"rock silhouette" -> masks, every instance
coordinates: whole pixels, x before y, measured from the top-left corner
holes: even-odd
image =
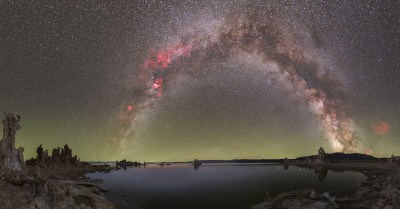
[[[400,166],[400,156],[394,156],[394,154],[391,154],[393,155],[389,158],[388,159],[388,165],[391,166]]]
[[[326,155],[324,150],[321,146],[318,151],[318,154],[316,158],[316,163],[320,163],[324,162]]]
[[[16,133],[20,128],[19,120],[20,122],[20,116],[13,113],[4,112],[4,118],[2,122],[3,124],[3,137],[0,142],[0,174],[3,175],[11,173],[25,173],[25,168],[23,152],[24,152],[24,148],[20,147],[17,150],[15,147]]]
[[[196,159],[194,159],[194,163],[193,164],[195,169],[197,170],[199,168],[202,163]]]
[[[72,149],[66,144],[65,143],[64,148],[57,147],[57,148],[52,149],[52,154],[50,157],[48,154],[48,149],[44,150],[42,146],[42,144],[41,143],[37,149],[37,157],[31,159],[26,162],[29,165],[53,166],[62,166],[79,165],[81,164],[80,160],[76,155],[72,157]]]

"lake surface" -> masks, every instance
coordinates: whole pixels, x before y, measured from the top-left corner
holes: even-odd
[[[174,164],[162,167],[155,164],[149,164],[145,167],[130,167],[107,173],[92,173],[85,176],[95,179],[104,179],[102,189],[111,189],[104,195],[113,201],[117,208],[142,209],[236,209],[244,209],[263,201],[267,194],[275,195],[285,191],[308,189],[314,189],[324,191],[341,191],[359,186],[366,177],[360,173],[349,171],[334,171],[321,168],[303,168],[292,166],[286,168],[282,165],[274,164],[230,164],[211,163],[201,165],[198,169],[194,169],[192,164]]]

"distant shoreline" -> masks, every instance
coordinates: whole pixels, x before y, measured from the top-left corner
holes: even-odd
[[[277,164],[293,166],[306,167],[323,167],[336,169],[353,170],[359,171],[362,170],[369,170],[373,169],[386,170],[390,171],[392,170],[396,171],[396,170],[400,171],[400,166],[389,166],[388,164],[381,161],[370,160],[358,161],[357,160],[351,161],[352,160],[336,162],[319,163],[315,163],[307,164],[309,163],[300,162],[296,160],[289,160],[285,164],[284,159],[270,160],[255,160],[247,159],[245,160],[199,160],[205,164],[258,164],[262,163],[269,164]],[[145,162],[150,165],[150,164],[154,165],[155,164],[159,165],[160,163],[169,164],[191,164],[194,162],[190,161],[171,162],[169,161],[162,161],[158,162]],[[92,162],[88,161],[87,163],[94,164],[111,164],[116,162],[110,161],[106,162],[96,161]]]
[[[284,159],[270,159],[272,160],[266,159],[241,159],[239,160],[199,160],[200,162],[205,163],[283,163]],[[193,163],[193,161],[150,161],[146,161],[146,164],[150,164],[169,163],[173,164],[176,163]],[[91,164],[111,163],[115,163],[115,161],[84,161]]]

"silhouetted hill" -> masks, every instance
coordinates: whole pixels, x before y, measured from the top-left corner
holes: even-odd
[[[336,153],[326,154],[326,160],[335,161],[342,161],[346,160],[359,161],[366,161],[370,160],[374,161],[385,160],[388,158],[377,158],[373,156],[365,154],[357,153],[344,153],[338,152]],[[296,160],[304,160],[307,158],[315,159],[316,155],[311,155],[309,156],[305,156],[296,158]]]

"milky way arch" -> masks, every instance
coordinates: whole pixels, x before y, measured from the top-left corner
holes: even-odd
[[[210,59],[224,59],[230,56],[235,51],[245,52],[258,57],[265,63],[273,63],[278,66],[280,74],[294,87],[294,91],[306,101],[310,111],[318,117],[320,126],[324,132],[325,137],[335,151],[354,152],[359,150],[359,140],[357,139],[353,121],[350,116],[349,108],[346,102],[346,95],[342,85],[331,75],[318,58],[297,46],[295,36],[291,35],[279,18],[275,18],[268,12],[250,10],[242,15],[230,15],[211,33],[204,33],[198,30],[183,37],[178,43],[169,45],[173,46],[152,53],[150,57],[143,64],[143,77],[147,77],[148,81],[135,90],[134,96],[129,102],[120,119],[119,126],[120,134],[117,141],[123,153],[134,138],[137,115],[144,109],[152,108],[162,95],[169,78],[174,76],[174,70],[171,66],[179,60],[183,60],[192,56],[200,56],[192,59],[199,59],[205,62]]]

